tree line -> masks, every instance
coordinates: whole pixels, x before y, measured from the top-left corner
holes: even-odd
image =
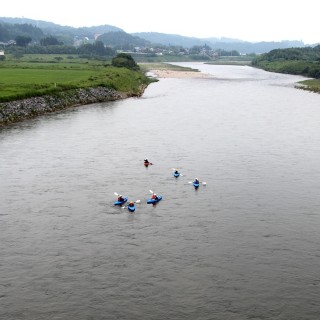
[[[0,23],[0,42],[7,42],[7,41],[15,39],[17,37],[23,36],[24,37],[28,37],[36,41],[38,41],[45,36],[42,30],[39,28],[30,24],[14,24]]]
[[[269,52],[256,57],[252,62],[252,65],[263,69],[269,71],[292,74],[298,75],[302,75],[308,77],[320,79],[320,45],[313,47],[294,48],[282,49],[276,49]]]
[[[13,53],[18,56],[24,53],[35,54],[76,54],[87,57],[102,56],[113,56],[117,50],[136,51],[136,47],[141,52],[145,53],[164,52],[168,54],[189,55],[196,60],[201,60],[212,55],[213,49],[207,45],[192,46],[189,50],[180,46],[167,46],[159,44],[153,44],[146,40],[129,34],[123,31],[110,31],[99,36],[94,42],[85,37],[87,41],[80,42],[80,46],[76,47],[68,42],[66,44],[63,37],[45,34],[40,28],[27,24],[14,24],[0,23],[0,42],[14,39],[17,47],[6,47],[6,51]],[[218,55],[231,56],[240,55],[237,51],[233,50],[229,51],[223,50],[218,50]]]

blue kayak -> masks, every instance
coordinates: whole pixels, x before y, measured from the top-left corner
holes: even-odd
[[[162,196],[158,196],[158,198],[156,199],[152,199],[152,198],[147,200],[148,205],[149,204],[153,204],[158,202],[162,200]]]
[[[118,200],[114,202],[114,205],[121,205],[125,203],[126,201],[127,203],[128,198],[123,198],[123,200],[122,201],[118,201]]]
[[[180,175],[180,173],[173,173],[174,178],[175,177],[179,177]]]
[[[128,210],[131,212],[134,212],[135,210],[135,206],[134,205],[132,206],[128,206]]]
[[[193,182],[194,187],[197,188],[199,187],[199,183]]]

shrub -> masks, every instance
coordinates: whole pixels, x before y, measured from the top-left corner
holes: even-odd
[[[140,69],[138,65],[137,65],[135,61],[130,54],[122,53],[121,53],[112,59],[112,66],[119,67],[123,67],[134,70],[138,70]]]

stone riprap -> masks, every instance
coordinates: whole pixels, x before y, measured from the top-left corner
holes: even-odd
[[[103,87],[96,87],[98,88],[75,89],[57,93],[55,94],[36,97],[15,101],[0,103],[0,125],[3,125],[12,123],[35,117],[43,114],[53,112],[74,106],[82,105],[99,102],[112,101],[126,98],[130,96],[134,96],[135,94],[120,93],[112,89]]]

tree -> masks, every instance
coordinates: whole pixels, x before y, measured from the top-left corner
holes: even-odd
[[[27,36],[17,36],[15,39],[17,46],[25,47],[32,41],[31,37]]]
[[[51,36],[44,38],[40,40],[40,45],[45,46],[55,45],[59,45],[61,44],[55,37]]]
[[[196,46],[191,47],[189,51],[190,54],[199,54],[201,52],[202,46],[198,46],[194,45]]]
[[[10,40],[10,34],[6,27],[4,25],[0,24],[0,41],[3,42]]]
[[[112,59],[112,65],[116,67],[123,67],[134,70],[138,70],[140,69],[130,54],[123,53],[119,53],[117,56]]]
[[[103,42],[99,41],[97,41],[93,44],[89,44],[89,43],[81,45],[78,49],[79,54],[83,55],[94,56],[111,56],[115,53],[113,49],[107,47],[107,49],[104,45]]]
[[[106,55],[106,51],[104,45],[102,41],[96,41],[93,46],[94,51],[96,55],[102,56]]]

